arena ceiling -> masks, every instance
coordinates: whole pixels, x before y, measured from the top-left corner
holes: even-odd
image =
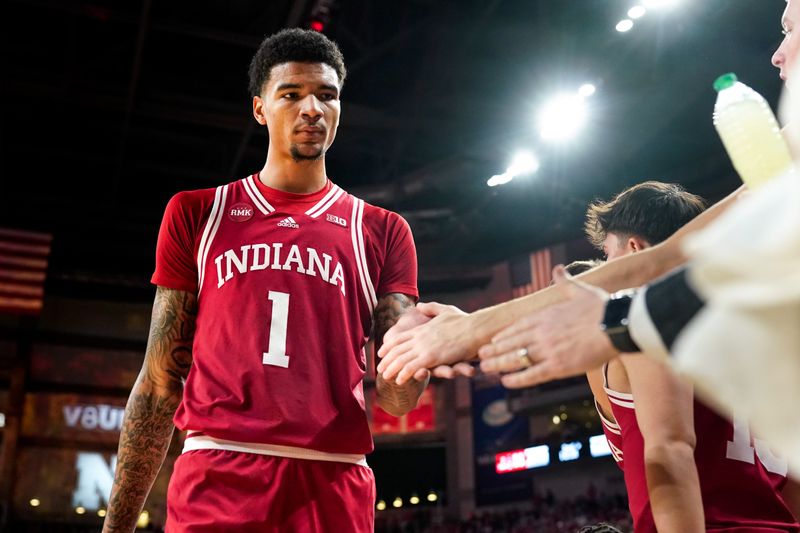
[[[349,70],[338,137],[328,156],[328,173],[337,183],[369,201],[401,212],[411,223],[420,250],[422,290],[451,290],[481,283],[486,265],[526,251],[580,236],[585,203],[647,178],[676,181],[713,200],[732,189],[737,181],[710,122],[715,95],[710,85],[717,75],[732,70],[776,105],[781,84],[769,58],[780,40],[781,0],[686,0],[669,12],[649,14],[625,35],[613,29],[633,2],[617,0],[434,0],[162,1],[10,0],[4,3],[1,149],[3,182],[1,226],[50,231],[55,235],[50,277],[51,290],[82,295],[111,295],[128,286],[137,296],[146,293],[160,217],[168,198],[178,190],[211,187],[261,168],[268,138],[251,118],[245,69],[262,36],[287,26],[308,26],[313,17],[327,19],[324,32],[341,44]],[[572,143],[554,147],[541,141],[532,122],[538,106],[555,91],[574,88],[588,80],[599,88],[591,101],[591,118],[584,132]],[[517,148],[533,148],[542,160],[537,174],[490,190],[486,178],[503,171]]]

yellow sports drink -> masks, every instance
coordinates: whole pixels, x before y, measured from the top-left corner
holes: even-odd
[[[737,172],[750,189],[756,189],[767,181],[788,171],[794,171],[792,159],[787,145],[774,114],[765,100],[761,95],[746,85],[738,81],[735,74],[731,73],[719,77],[713,84],[718,93],[713,116],[714,124]]]

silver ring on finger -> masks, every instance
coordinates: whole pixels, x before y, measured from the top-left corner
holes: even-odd
[[[530,367],[534,364],[530,357],[528,348],[522,347],[517,350],[516,354],[522,365],[524,369]]]

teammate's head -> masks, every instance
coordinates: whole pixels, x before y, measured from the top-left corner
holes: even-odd
[[[598,249],[603,250],[610,260],[648,247],[660,243],[704,210],[705,204],[702,198],[688,192],[679,185],[652,181],[648,181],[629,188],[618,194],[609,202],[596,201],[589,205],[586,217],[585,229],[589,239]]]
[[[796,23],[800,23],[800,0],[787,0],[787,4],[781,20],[781,24],[784,35],[784,39],[772,57],[772,64],[780,69],[780,77],[786,82],[790,72],[795,66],[795,62],[800,56],[800,36],[795,37],[793,32]]]
[[[334,140],[339,121],[340,109],[339,96],[346,74],[343,57],[336,44],[320,33],[301,29],[287,29],[265,38],[251,61],[249,72],[249,89],[253,99],[253,114],[257,121],[269,129],[270,149],[289,154],[295,161],[316,160],[322,157]]]
[[[576,276],[583,273],[588,271],[603,263],[602,261],[594,259],[590,260],[577,260],[572,262],[568,264],[564,267],[567,272],[568,273],[573,276]]]
[[[621,533],[621,531],[615,527],[609,524],[605,523],[600,523],[593,525],[585,526],[578,531],[578,533]]]

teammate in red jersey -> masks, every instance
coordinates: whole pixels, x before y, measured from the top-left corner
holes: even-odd
[[[346,75],[343,59],[336,45],[318,32],[287,29],[265,39],[250,63],[250,81],[254,118],[270,132],[266,163],[258,173],[212,189],[178,193],[168,204],[159,235],[153,281],[157,288],[145,362],[129,398],[120,441],[117,468],[103,531],[132,531],[169,444],[174,425],[188,432],[183,454],[177,459],[169,490],[167,532],[240,532],[373,531],[374,478],[363,456],[373,449],[364,406],[365,343],[371,331],[378,346],[384,334],[417,301],[416,253],[408,224],[398,215],[362,202],[327,179],[324,155],[334,140],[340,116],[340,92]],[[429,378],[425,375],[402,386],[376,379],[377,402],[396,416],[413,409]]]
[[[746,424],[739,421],[733,424],[694,399],[691,387],[656,361],[641,355],[627,355],[612,361],[601,369],[587,374],[601,414],[618,429],[621,437],[625,479],[635,532],[676,531],[742,531],[755,532],[800,531],[800,527],[780,494],[787,482],[787,462],[772,455],[764,442],[751,440]],[[592,204],[587,215],[587,233],[594,244],[603,249],[610,260],[636,252],[660,242],[702,211],[702,201],[675,186],[648,182],[628,189],[609,202]]]

